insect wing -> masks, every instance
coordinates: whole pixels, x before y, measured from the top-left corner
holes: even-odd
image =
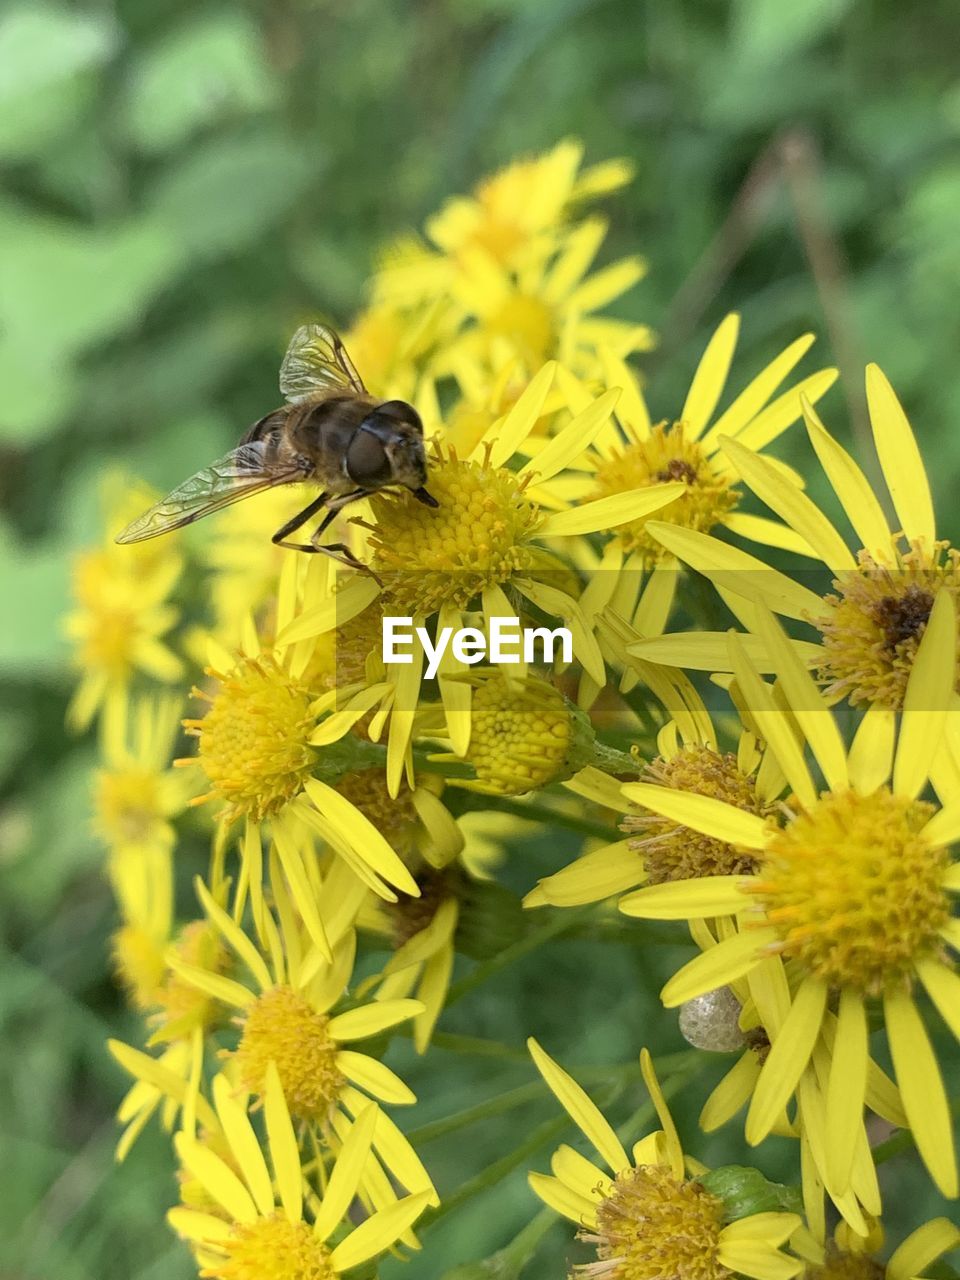
[[[318,324],[309,324],[299,328],[291,340],[281,366],[279,381],[281,392],[290,403],[298,403],[316,393],[340,390],[348,393],[365,394],[365,388],[342,342],[335,332],[326,326]]]
[[[268,462],[268,450],[272,451],[273,441],[258,440],[238,447],[208,467],[196,473],[128,526],[117,536],[116,541],[123,544],[143,541],[187,525],[215,511],[263,490],[304,479],[306,471],[289,463]]]

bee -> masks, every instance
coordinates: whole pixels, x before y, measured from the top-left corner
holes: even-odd
[[[253,423],[238,446],[216,462],[197,472],[128,526],[116,537],[116,543],[127,544],[150,539],[187,525],[211,513],[263,490],[306,481],[320,486],[320,494],[272,535],[273,544],[309,553],[324,553],[351,567],[371,572],[344,543],[322,544],[321,537],[340,509],[365,495],[396,484],[408,488],[419,501],[432,508],[440,505],[425,489],[427,474],[422,422],[415,408],[401,400],[380,401],[368,393],[338,335],[323,324],[300,326],[291,340],[280,368],[279,385],[287,403]],[[289,541],[290,536],[325,508],[323,519],[307,542]]]

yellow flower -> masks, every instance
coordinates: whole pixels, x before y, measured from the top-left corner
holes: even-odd
[[[562,562],[542,543],[575,538],[658,509],[682,493],[682,484],[669,482],[575,506],[558,501],[549,513],[528,498],[526,489],[535,474],[544,483],[562,471],[606,422],[618,394],[611,390],[582,409],[535,457],[515,471],[509,464],[535,426],[553,382],[556,367],[549,363],[534,377],[505,418],[492,423],[467,459],[439,447],[432,464],[430,484],[441,505],[432,510],[400,493],[378,493],[370,500],[374,521],[369,534],[373,568],[385,583],[378,605],[387,613],[411,617],[416,627],[436,613],[439,627],[462,628],[465,611],[479,600],[488,635],[490,618],[517,616],[505,590],[509,589],[570,628],[575,655],[598,684],[604,681],[603,661],[597,643],[575,598],[543,577],[569,577]],[[404,769],[411,770],[408,754],[420,689],[424,652],[419,636],[413,643],[413,663],[389,665],[383,684],[366,687],[353,698],[337,696],[336,733],[342,733],[379,702],[380,727],[388,714],[387,771],[390,792],[396,795]],[[312,638],[338,626],[370,604],[376,589],[366,580],[348,584],[343,591],[279,631],[279,639],[288,643]],[[469,734],[470,686],[451,678],[461,669],[449,648],[439,668],[439,682],[450,737],[458,754],[464,753]],[[333,731],[323,724],[313,741],[330,741]]]
[[[162,560],[152,574],[140,574],[136,561],[125,563],[116,548],[86,552],[76,558],[73,575],[73,592],[77,606],[65,619],[64,628],[75,649],[73,660],[82,675],[68,710],[68,722],[78,732],[87,726],[102,707],[123,697],[137,674],[170,684],[181,675],[183,664],[162,639],[178,621],[179,611],[166,602],[180,575],[181,563],[177,556]]]
[[[392,1248],[432,1200],[430,1191],[417,1192],[378,1210],[343,1236],[340,1227],[351,1224],[348,1214],[383,1115],[373,1103],[363,1108],[350,1128],[319,1201],[304,1192],[305,1173],[277,1069],[270,1064],[264,1086],[264,1114],[270,1158],[269,1166],[245,1111],[234,1098],[229,1082],[221,1074],[212,1083],[218,1118],[230,1150],[231,1164],[185,1132],[177,1135],[177,1151],[184,1168],[198,1182],[223,1213],[206,1213],[182,1205],[169,1211],[168,1218],[175,1230],[192,1244],[203,1276],[216,1280],[330,1280]],[[342,1237],[334,1246],[328,1242],[335,1233]]]
[[[943,1255],[960,1246],[960,1229],[945,1218],[938,1218],[928,1221],[913,1231],[894,1251],[885,1263],[878,1255],[882,1249],[884,1233],[880,1222],[873,1222],[867,1236],[855,1234],[844,1223],[837,1227],[833,1239],[827,1240],[823,1228],[815,1232],[806,1227],[800,1227],[791,1239],[791,1246],[805,1261],[804,1280],[915,1280]]]
[[[880,502],[855,461],[827,431],[807,399],[803,406],[808,435],[857,539],[852,548],[827,516],[763,459],[748,454],[737,440],[723,440],[723,451],[741,478],[806,546],[805,554],[822,562],[834,576],[835,593],[823,596],[711,538],[651,525],[657,538],[690,566],[711,578],[746,626],[751,626],[751,609],[759,602],[777,614],[813,625],[820,633],[820,644],[799,643],[799,649],[834,699],[847,698],[852,705],[893,711],[901,709],[909,677],[936,596],[945,590],[956,600],[960,591],[960,552],[937,537],[930,487],[914,435],[892,388],[878,366],[870,365],[865,378],[875,447],[898,522],[890,527]],[[721,671],[727,669],[725,640],[714,632],[690,636],[671,636],[639,645],[635,651],[652,660]]]
[[[624,793],[654,812],[739,846],[758,860],[757,873],[670,883],[640,889],[621,902],[622,911],[645,918],[733,917],[739,929],[675,975],[661,993],[671,1007],[747,974],[773,956],[788,960],[794,978],[783,1023],[757,1080],[745,1128],[749,1142],[759,1142],[818,1055],[829,1063],[824,1130],[826,1181],[832,1195],[842,1195],[849,1185],[862,1121],[868,1062],[867,1005],[879,1000],[904,1111],[927,1169],[945,1195],[956,1196],[958,1183],[949,1109],[940,1070],[915,997],[923,989],[955,1035],[960,1037],[960,982],[948,953],[960,947],[952,897],[960,880],[948,847],[957,838],[960,791],[952,773],[942,778],[935,768],[955,683],[956,621],[952,596],[939,594],[910,674],[896,748],[892,720],[865,717],[848,753],[830,710],[774,616],[757,607],[756,630],[776,674],[790,717],[761,678],[736,635],[730,637],[732,664],[740,691],[790,786],[789,821],[781,828],[714,797],[685,795],[650,783],[629,785]],[[827,784],[819,794],[795,733],[800,732]],[[919,799],[933,770],[940,805]],[[827,1033],[832,1000],[837,1002],[835,1035]]]
[[[580,1238],[596,1245],[597,1260],[584,1269],[599,1280],[658,1280],[665,1275],[680,1280],[726,1280],[733,1272],[760,1280],[787,1280],[802,1269],[802,1263],[779,1250],[800,1223],[799,1214],[775,1212],[754,1213],[728,1223],[724,1203],[698,1180],[707,1170],[685,1156],[647,1051],[641,1053],[642,1072],[662,1127],[639,1141],[628,1156],[614,1130],[580,1086],[531,1039],[527,1044],[545,1081],[600,1156],[604,1167],[596,1165],[568,1146],[561,1146],[552,1157],[553,1177],[533,1172],[529,1177],[532,1189],[546,1204],[581,1227]]]
[[[603,359],[607,383],[622,389],[615,413],[621,429],[608,427],[597,436],[578,464],[581,473],[563,475],[555,486],[567,501],[607,500],[621,493],[672,482],[684,485],[674,500],[653,513],[638,509],[634,517],[614,527],[585,603],[595,612],[608,605],[644,636],[660,636],[669,616],[679,574],[674,547],[706,538],[711,530],[722,529],[763,544],[809,554],[805,539],[779,523],[738,511],[741,497],[738,475],[720,444],[727,437],[733,438],[746,456],[754,457],[801,417],[801,395],[815,403],[835,381],[838,371],[828,368],[807,376],[788,390],[771,399],[813,342],[810,333],[794,341],[744,388],[718,417],[717,410],[731,367],[739,331],[739,315],[731,314],[718,326],[702,356],[678,416],[658,422],[652,418],[637,380],[622,360],[607,352]],[[767,459],[764,464],[773,474],[790,477],[791,487],[802,482],[781,463]]]
[[[382,1062],[348,1047],[355,1041],[377,1035],[419,1014],[423,1007],[417,1000],[401,999],[361,1004],[338,1014],[331,1010],[343,998],[353,961],[353,939],[350,930],[336,943],[332,962],[326,964],[318,950],[305,945],[312,937],[295,922],[295,905],[309,917],[318,907],[301,894],[290,900],[278,879],[272,886],[278,902],[279,930],[264,906],[258,918],[265,937],[276,939],[266,952],[219,906],[201,880],[196,886],[209,921],[250,977],[244,982],[170,956],[171,968],[186,982],[233,1011],[240,1031],[239,1044],[229,1056],[241,1086],[263,1098],[270,1070],[276,1070],[294,1119],[329,1139],[348,1115],[356,1117],[370,1095],[393,1106],[414,1103],[415,1097],[401,1079]],[[432,1190],[430,1180],[412,1147],[389,1117],[382,1116],[374,1146],[394,1176],[411,1191]]]
[[[753,860],[728,842],[707,837],[685,825],[630,804],[619,783],[593,769],[586,769],[566,786],[575,793],[623,816],[619,826],[626,838],[588,850],[568,866],[541,879],[524,900],[524,906],[577,906],[601,900],[647,882],[653,883],[753,870]],[[714,796],[754,814],[768,814],[783,788],[783,778],[773,757],[763,751],[751,731],[741,732],[736,753],[720,751],[716,729],[700,696],[683,673],[645,663],[637,665],[646,687],[657,696],[672,717],[658,735],[658,756],[645,765],[640,779],[687,794]]]

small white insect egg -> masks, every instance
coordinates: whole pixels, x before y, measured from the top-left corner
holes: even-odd
[[[686,1041],[694,1047],[717,1053],[732,1053],[744,1047],[745,1037],[738,1022],[741,1011],[741,1005],[729,987],[720,987],[687,1001],[681,1006],[679,1014],[679,1030]]]

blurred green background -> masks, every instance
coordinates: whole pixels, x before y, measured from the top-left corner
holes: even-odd
[[[670,416],[712,324],[733,306],[745,313],[738,383],[806,327],[819,331],[819,362],[840,362],[850,381],[824,400],[823,415],[845,440],[862,445],[862,363],[879,360],[901,394],[932,467],[945,532],[959,535],[952,509],[960,465],[958,350],[960,346],[960,71],[952,0],[904,6],[889,0],[422,0],[276,0],[260,4],[108,2],[57,6],[7,0],[0,20],[0,516],[0,771],[0,919],[0,1275],[68,1280],[180,1280],[194,1271],[161,1219],[174,1194],[167,1143],[151,1129],[120,1173],[112,1167],[113,1109],[126,1085],[102,1047],[107,1034],[136,1035],[108,976],[104,943],[115,921],[87,818],[92,743],[70,741],[62,724],[71,678],[59,629],[73,551],[98,536],[97,487],[107,468],[122,463],[164,489],[233,444],[240,430],[275,401],[276,368],[288,333],[307,312],[349,320],[377,246],[501,163],[574,134],[585,140],[588,162],[625,154],[637,164],[637,181],[607,205],[613,221],[607,256],[641,250],[651,272],[619,310],[660,330],[663,345],[647,362],[655,411]],[[638,1034],[664,1053],[682,1047],[672,1019],[657,1016],[655,953],[624,941],[550,946],[450,1012],[443,1027],[521,1044],[529,1031],[570,1062],[610,1064],[635,1054]],[[506,1243],[535,1210],[521,1174],[438,1228],[411,1272],[424,1280]],[[422,1099],[414,1125],[531,1078],[530,1067],[436,1054],[429,1067],[404,1062]],[[455,1155],[422,1151],[447,1193],[555,1110],[544,1104],[470,1134]],[[565,1235],[552,1233],[535,1271],[561,1275]],[[548,857],[529,848],[516,887],[526,888]],[[713,1162],[738,1156],[732,1145],[705,1141],[696,1153]],[[547,979],[570,998],[543,1000]],[[705,1095],[680,1108],[689,1125]],[[637,1090],[620,1101],[625,1115],[642,1100]],[[792,461],[805,457],[798,437],[785,448]]]

